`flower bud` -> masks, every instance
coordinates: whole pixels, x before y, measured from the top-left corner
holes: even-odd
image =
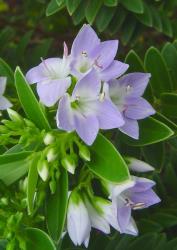
[[[49,175],[48,166],[48,162],[46,160],[43,160],[39,161],[39,162],[37,166],[38,173],[41,178],[44,182],[48,179]]]
[[[48,151],[47,155],[46,158],[47,156],[47,161],[50,162],[54,161],[57,157],[57,154],[55,149],[54,148],[50,148]]]
[[[49,186],[52,194],[54,194],[56,190],[56,181],[54,179],[50,181]]]
[[[53,143],[55,139],[53,135],[51,133],[47,133],[44,138],[44,143],[45,145],[49,145]]]
[[[64,168],[69,172],[72,174],[74,174],[76,166],[76,162],[74,158],[72,156],[68,155],[66,157],[62,159],[61,163]]]
[[[23,118],[15,111],[11,109],[7,109],[8,114],[11,120],[15,122],[23,123]]]
[[[153,171],[155,169],[152,166],[145,162],[132,157],[126,157],[125,160],[127,162],[129,169],[133,171],[142,173],[145,172]]]
[[[90,161],[90,152],[88,148],[89,147],[84,146],[86,145],[81,145],[79,148],[79,155],[83,160]]]

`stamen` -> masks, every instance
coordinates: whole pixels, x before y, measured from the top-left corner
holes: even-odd
[[[100,93],[99,97],[99,101],[103,102],[102,101],[104,100],[105,96],[105,92],[101,92],[103,93]]]
[[[81,54],[86,57],[88,57],[87,52],[86,51],[82,51],[82,53]]]
[[[128,93],[131,91],[132,87],[131,85],[127,85],[126,90],[127,94]]]
[[[138,203],[137,203],[133,205],[132,204],[132,209],[137,210],[135,209],[140,209],[145,207],[145,203],[141,202],[140,202]]]

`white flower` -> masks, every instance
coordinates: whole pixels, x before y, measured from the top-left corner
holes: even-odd
[[[145,172],[152,171],[155,169],[152,166],[143,161],[130,157],[126,157],[125,159],[128,163],[128,165],[129,169],[133,171],[142,173]]]
[[[11,107],[12,105],[8,100],[8,99],[3,96],[3,95],[5,91],[7,78],[5,77],[0,77],[0,110],[5,110]]]
[[[82,199],[79,194],[75,191],[73,191],[70,196],[69,200],[67,216],[67,230],[70,237],[73,242],[76,246],[81,244],[84,243],[86,247],[88,246],[89,238],[90,237],[91,225],[89,217],[88,212]]]

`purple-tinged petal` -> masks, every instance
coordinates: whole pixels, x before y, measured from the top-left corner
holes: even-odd
[[[11,107],[12,105],[8,100],[8,99],[3,96],[0,96],[0,110],[5,110]]]
[[[68,94],[67,94],[60,99],[60,100],[58,109],[56,118],[57,122],[57,126],[62,129],[67,131],[71,131],[75,129],[74,125],[74,121],[73,112],[71,108],[70,102],[70,98]]]
[[[155,184],[155,182],[149,179],[141,177],[136,177],[134,176],[132,177],[135,182],[135,185],[131,188],[131,192],[141,192],[151,189]]]
[[[132,157],[126,157],[126,159],[128,162],[128,166],[131,171],[142,173],[152,171],[154,171],[154,167],[153,167],[147,163],[145,162]]]
[[[72,95],[72,97],[77,98],[79,97],[87,99],[92,99],[92,100],[96,97],[98,97],[100,91],[101,85],[101,81],[99,79],[97,74],[95,70],[92,70],[85,76],[80,80],[79,80],[74,89]]]
[[[115,105],[109,100],[108,100],[104,99],[106,100],[100,101],[98,103],[99,106],[97,116],[99,123],[99,127],[102,129],[111,129],[121,127],[124,123],[124,122],[123,118],[121,114]]]
[[[129,93],[127,95],[134,97],[137,97],[142,96],[145,90],[150,78],[151,74],[147,73],[130,73],[121,77],[118,81],[121,87],[122,86],[129,87]]]
[[[43,66],[42,68],[39,64],[38,66],[34,67],[27,72],[26,77],[27,81],[31,84],[36,83],[40,81],[43,81],[48,79],[48,77],[49,76],[45,75],[43,68]]]
[[[132,192],[131,198],[132,202],[134,202],[136,204],[143,204],[145,205],[141,208],[146,208],[152,205],[159,203],[161,201],[160,199],[155,192],[151,189],[150,189],[148,190],[147,190],[143,192],[139,193],[140,192],[136,193],[137,192],[133,193]],[[136,205],[134,209],[138,209],[136,207]]]
[[[104,70],[100,72],[100,76],[102,80],[107,81],[120,77],[123,73],[125,73],[129,66],[129,65],[116,60],[114,60],[110,65],[110,66],[105,69]]]
[[[49,107],[54,105],[59,99],[61,97],[64,95],[71,83],[71,79],[72,78],[68,77],[64,79],[51,80],[47,83],[45,83],[41,82],[37,84],[37,92],[40,98],[40,101],[45,105]]]
[[[4,94],[6,86],[7,78],[8,77],[0,77],[0,93],[1,95]]]
[[[124,233],[126,229],[129,224],[129,223],[131,216],[131,208],[130,206],[126,206],[125,204],[125,200],[120,197],[117,200],[117,215],[118,223],[120,228],[120,232],[123,233]]]
[[[77,133],[81,138],[87,145],[91,145],[94,141],[95,140],[99,130],[99,124],[97,118],[95,116],[91,116],[85,117],[79,113],[76,113],[74,117],[75,127]]]
[[[133,235],[136,236],[138,235],[138,229],[135,222],[133,218],[131,217],[129,224],[126,229],[125,232],[127,234]]]
[[[145,99],[141,98],[142,97],[137,98],[131,97],[133,98],[127,98],[126,102],[127,106],[126,110],[124,111],[124,115],[128,118],[137,120],[139,119],[143,119],[151,115],[155,114],[155,110],[153,108]]]
[[[138,139],[139,137],[139,129],[138,122],[135,120],[130,119],[126,118],[124,118],[125,124],[121,127],[119,129],[121,132],[135,139]]]
[[[98,66],[99,69],[102,70],[109,66],[113,61],[116,55],[118,47],[118,40],[107,40],[109,41],[102,42],[96,47],[95,48],[92,52],[90,56],[91,56],[91,58],[95,59],[95,65]]]
[[[72,58],[73,56],[75,57],[82,53],[83,52],[90,53],[95,47],[96,46],[100,43],[100,40],[95,32],[91,27],[90,25],[83,25],[83,26],[79,32],[74,40],[73,45],[72,43],[71,54]]]

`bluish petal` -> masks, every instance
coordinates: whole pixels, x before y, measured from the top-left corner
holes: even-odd
[[[155,184],[155,182],[149,179],[140,177],[133,177],[134,182],[135,180],[135,185],[131,188],[131,192],[142,192],[152,188]]]
[[[139,119],[143,119],[156,113],[155,112],[155,111],[151,105],[144,99],[140,97],[138,98],[128,98],[126,101],[127,108],[126,109],[124,112],[125,116],[128,118],[137,120]]]
[[[118,81],[121,87],[122,85],[126,87],[129,86],[129,91],[128,95],[131,95],[133,97],[137,97],[142,96],[145,90],[150,78],[151,74],[147,73],[130,73],[125,75],[119,79],[118,80]]]
[[[102,42],[92,51],[91,56],[95,61],[97,66],[102,70],[109,66],[113,61],[116,55],[118,47],[118,40],[107,40],[109,41]]]
[[[43,67],[42,68],[39,64],[38,66],[34,67],[27,72],[26,77],[27,81],[31,84],[36,83],[40,81],[43,81],[48,79],[48,75],[47,77],[44,72]]]
[[[67,131],[71,131],[75,129],[74,124],[73,112],[70,105],[70,98],[68,94],[66,94],[66,95],[62,97],[59,103],[59,105],[56,118],[57,122],[57,126],[62,129]]]
[[[79,136],[87,145],[91,145],[94,141],[95,140],[99,130],[99,124],[97,118],[95,116],[91,116],[85,117],[79,113],[76,113],[74,117],[75,127],[76,131]]]
[[[139,193],[140,192],[136,193],[136,192],[131,195],[131,200],[136,204],[144,203],[144,208],[145,208],[158,203],[161,201],[160,199],[155,192],[151,189],[147,190],[143,192]]]
[[[82,53],[83,52],[90,53],[95,47],[96,46],[100,43],[100,40],[95,32],[91,27],[90,25],[83,25],[83,26],[79,32],[74,40],[73,45],[72,43],[71,54],[72,58],[73,56],[75,57]]]
[[[6,86],[7,78],[8,77],[0,77],[0,94],[4,94]]]
[[[101,81],[99,79],[97,74],[95,70],[94,69],[91,71],[85,76],[82,79],[78,81],[74,88],[72,96],[75,98],[80,97],[87,99],[94,99],[96,97],[97,99],[100,91],[101,85]]]
[[[124,117],[125,124],[121,127],[119,129],[121,132],[135,139],[138,139],[139,137],[139,129],[138,122],[135,120],[129,119]]]
[[[121,114],[115,105],[109,100],[104,99],[106,100],[102,101],[101,100],[98,104],[99,106],[97,115],[99,122],[99,127],[102,129],[111,129],[121,127],[124,123],[124,122],[123,118]]]
[[[133,235],[136,236],[138,235],[138,229],[135,222],[133,218],[131,217],[129,224],[126,229],[125,232],[127,234]]]
[[[129,206],[124,205],[124,201],[122,201],[119,199],[118,198],[117,211],[117,215],[118,223],[120,228],[120,232],[123,233],[125,233],[126,229],[129,224],[131,216],[131,207]]]
[[[3,96],[0,96],[0,110],[5,110],[11,107],[13,105],[9,102],[11,101],[7,101],[9,100]]]
[[[110,66],[105,69],[104,70],[100,72],[100,76],[102,80],[107,81],[120,77],[123,73],[125,73],[129,66],[129,65],[116,60],[114,60],[110,65]]]
[[[64,95],[71,83],[71,81],[70,77],[68,77],[64,79],[51,80],[46,83],[41,82],[37,84],[37,92],[40,98],[40,100],[44,105],[49,107],[54,105],[59,99],[61,97]]]

